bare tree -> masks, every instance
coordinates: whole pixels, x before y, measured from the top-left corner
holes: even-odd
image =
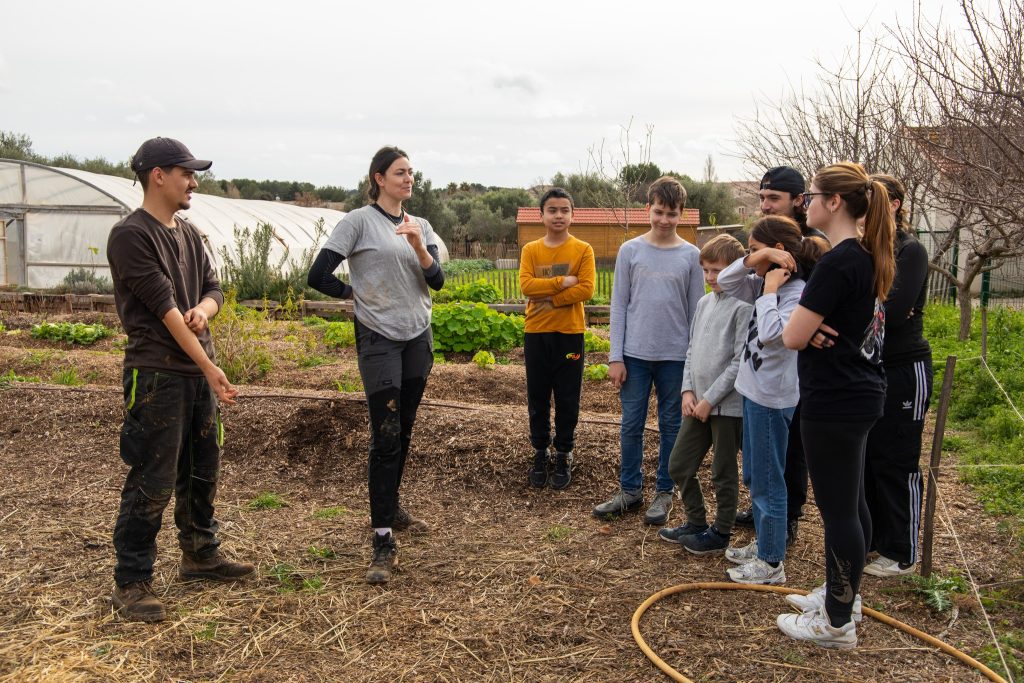
[[[624,172],[631,167],[650,165],[652,141],[654,128],[652,124],[646,124],[640,140],[635,140],[632,135],[634,121],[632,116],[625,126],[620,126],[617,154],[606,148],[606,138],[588,148],[588,161],[584,173],[594,175],[605,181],[608,189],[600,198],[600,207],[612,209],[616,220],[627,235],[630,228],[629,213],[626,209],[632,207],[636,202],[635,198],[646,194],[646,187],[651,183],[643,174]]]
[[[917,11],[911,22],[897,25],[891,32],[896,41],[898,53],[915,77],[915,92],[904,117],[909,136],[939,172],[930,190],[936,202],[956,220],[932,255],[932,267],[956,287],[960,314],[960,337],[965,340],[970,329],[972,284],[978,276],[1024,254],[1024,0],[995,0],[988,15],[982,12],[972,0],[959,0],[960,16],[964,30],[956,30]],[[959,250],[963,264],[957,269],[952,267],[949,250]]]

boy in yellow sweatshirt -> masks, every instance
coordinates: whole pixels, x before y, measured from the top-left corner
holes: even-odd
[[[524,348],[531,443],[535,450],[534,462],[529,473],[530,484],[539,488],[550,482],[552,489],[564,489],[570,484],[573,458],[574,434],[578,419],[584,362],[584,341],[585,321],[583,303],[594,295],[595,261],[593,247],[569,234],[574,205],[570,194],[561,188],[551,188],[540,199],[541,218],[547,232],[543,238],[530,242],[523,247],[520,263],[520,286],[527,300]],[[555,401],[554,471],[549,475],[551,460],[548,449],[551,444],[550,413],[552,393]]]

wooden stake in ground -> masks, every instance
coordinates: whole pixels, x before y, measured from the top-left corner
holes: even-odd
[[[950,354],[947,358],[942,388],[936,418],[928,476],[928,480],[925,508],[921,575],[927,577],[931,576],[935,504],[936,504],[937,484],[945,425],[951,394],[954,373],[957,357]]]

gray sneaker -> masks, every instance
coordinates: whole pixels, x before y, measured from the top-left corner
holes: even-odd
[[[662,491],[656,493],[650,505],[646,511],[644,520],[645,524],[661,526],[666,524],[673,506],[673,493]]]
[[[618,517],[627,512],[632,512],[637,510],[642,506],[644,501],[642,493],[630,494],[620,489],[611,499],[603,503],[596,505],[592,510],[592,514],[596,517],[603,519],[613,519]]]

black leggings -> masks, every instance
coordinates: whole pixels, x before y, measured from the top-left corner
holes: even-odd
[[[855,597],[858,593],[872,532],[871,521],[865,498],[864,481],[865,453],[868,434],[875,420],[856,422],[820,422],[802,417],[800,426],[809,473],[817,504],[824,522],[826,582],[827,586],[825,607],[833,626],[838,627],[850,622]]]

